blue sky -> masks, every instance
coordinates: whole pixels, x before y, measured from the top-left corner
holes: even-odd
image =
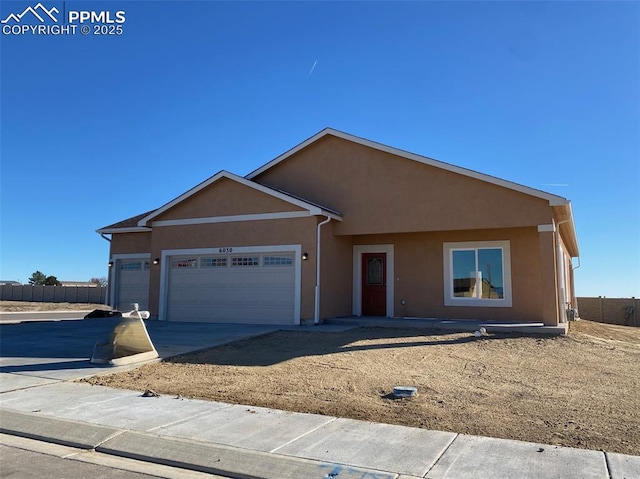
[[[25,282],[35,269],[67,281],[107,275],[108,243],[94,232],[97,228],[158,207],[222,169],[244,175],[328,126],[372,140],[564,196],[572,200],[581,252],[580,268],[575,271],[578,296],[640,296],[640,2],[300,2],[42,1],[44,7],[62,10],[126,11],[122,35],[1,35],[0,40],[1,188],[0,277]],[[37,3],[3,1],[0,7],[1,18]]]

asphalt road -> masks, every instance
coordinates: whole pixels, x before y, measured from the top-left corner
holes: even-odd
[[[86,311],[72,312],[48,312],[0,312],[0,324],[9,324],[25,322],[50,321],[77,320],[82,319],[87,313]]]
[[[84,450],[18,437],[0,434],[0,478],[21,479],[30,479],[35,477],[50,478],[81,479],[137,479],[156,478],[179,479],[229,479],[225,477],[151,463]]]
[[[0,445],[0,457],[2,461],[2,466],[0,470],[0,477],[15,479],[30,479],[36,477],[52,477],[71,479],[132,479],[155,478],[159,476],[138,473],[123,469],[87,463],[67,458],[63,458],[4,445]]]

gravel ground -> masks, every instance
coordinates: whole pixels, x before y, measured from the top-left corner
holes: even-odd
[[[79,311],[99,309],[106,310],[111,310],[109,306],[102,304],[80,303],[55,303],[12,301],[0,301],[0,312],[22,312],[45,311]]]
[[[571,324],[570,334],[559,337],[492,335],[477,340],[471,334],[421,329],[361,328],[343,333],[318,333],[302,331],[284,331],[215,348],[119,374],[89,378],[89,383],[138,390],[150,389],[166,394],[411,426],[446,431],[640,455],[640,328],[609,325],[581,320]],[[397,385],[417,386],[419,396],[406,400],[393,400],[390,394]]]

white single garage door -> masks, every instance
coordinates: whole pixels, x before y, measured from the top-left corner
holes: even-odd
[[[256,253],[174,256],[169,256],[167,307],[167,320],[179,321],[226,322],[261,324],[295,324],[295,256],[293,252]]]
[[[121,311],[128,311],[132,310],[132,303],[139,303],[139,310],[148,310],[149,276],[149,260],[143,259],[127,259],[117,261],[117,269],[118,277],[116,283],[117,287],[116,308]]]

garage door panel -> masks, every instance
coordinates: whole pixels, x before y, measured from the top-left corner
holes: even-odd
[[[295,324],[295,262],[293,253],[278,254],[270,253],[248,253],[239,255],[202,256],[185,258],[176,257],[171,259],[170,263],[167,300],[167,320],[178,321],[235,322],[265,324]]]
[[[116,294],[116,309],[123,311],[130,311],[132,308],[132,303],[139,303],[139,310],[148,310],[149,278],[149,261],[145,259],[128,259],[126,260],[120,260],[116,263],[117,267]]]

